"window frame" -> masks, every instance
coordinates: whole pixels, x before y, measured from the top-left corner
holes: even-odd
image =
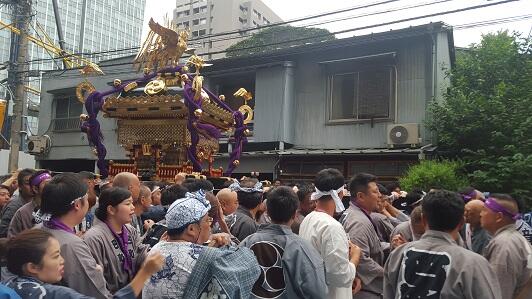
[[[75,115],[71,115],[71,107],[72,103],[78,104],[81,106],[81,110],[80,114],[84,113],[84,108],[83,104],[79,102],[75,96],[65,95],[59,95],[53,98],[53,116],[52,120],[53,124],[53,132],[66,132],[79,131],[80,121],[79,116],[76,111]],[[67,117],[57,117],[57,108],[60,103],[58,102],[63,100],[67,100],[68,105],[67,110]],[[56,126],[56,120],[62,120],[66,122],[76,122],[76,126],[71,127],[67,125],[65,129],[58,129]]]
[[[358,67],[354,66],[352,70],[348,71],[340,71],[328,70],[326,73],[326,98],[327,102],[326,117],[326,125],[336,125],[356,123],[383,122],[393,122],[395,119],[395,114],[397,107],[397,89],[398,83],[397,72],[397,68],[396,64],[384,63],[382,64],[378,64],[374,67]],[[332,117],[333,105],[333,95],[334,77],[340,75],[348,75],[352,74],[359,78],[359,73],[363,71],[372,70],[379,70],[384,68],[389,69],[390,75],[390,87],[389,110],[388,117],[364,118],[358,118],[359,111],[358,110],[359,100],[357,95],[353,100],[353,105],[356,115],[352,118],[341,118],[335,119]],[[356,90],[358,95],[359,88],[357,86]]]

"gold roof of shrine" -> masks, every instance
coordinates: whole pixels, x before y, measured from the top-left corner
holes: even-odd
[[[130,120],[163,119],[186,119],[188,116],[188,110],[181,95],[182,90],[179,88],[165,94],[150,95],[137,93],[129,93],[108,97],[105,102],[102,109],[105,117]],[[224,131],[230,130],[233,125],[233,121],[232,112],[226,110],[207,98],[203,98],[202,113],[200,118],[202,122],[210,124]]]

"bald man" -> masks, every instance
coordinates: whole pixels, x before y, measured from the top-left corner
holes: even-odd
[[[519,295],[524,295],[520,292],[532,276],[532,248],[525,238],[516,230],[515,223],[519,216],[517,203],[510,195],[504,194],[492,194],[486,201],[480,216],[481,226],[488,231],[492,238],[485,249],[483,254],[489,262],[496,274],[498,278],[502,295],[502,298],[514,298]],[[532,294],[526,294],[525,298],[532,298]],[[524,290],[525,293],[531,290]]]
[[[230,231],[231,227],[236,223],[236,217],[235,213],[239,206],[238,198],[236,192],[228,188],[222,188],[216,195],[220,204],[223,213],[224,219],[223,223],[220,223],[220,231],[226,232],[226,230]]]
[[[231,190],[228,188],[223,188],[216,195],[223,211],[224,216],[230,215],[234,213],[237,209],[239,205],[238,201],[237,194],[236,192]]]
[[[131,192],[132,199],[135,203],[139,199],[141,183],[137,175],[127,172],[118,173],[114,178],[112,182],[112,186],[115,187],[126,189]]]
[[[142,213],[147,212],[152,204],[151,194],[151,190],[145,185],[141,185],[138,200],[134,201],[135,215],[132,220],[132,224],[141,236],[154,224],[154,220],[147,220],[143,222],[141,218]]]
[[[483,209],[484,205],[483,201],[477,199],[473,199],[468,202],[465,206],[465,211],[464,213],[466,224],[464,227],[465,235],[466,248],[475,252],[481,255],[484,248],[485,248],[491,239],[490,235],[486,230],[481,227],[480,218],[480,214]]]
[[[421,206],[417,206],[411,212],[409,221],[403,222],[396,226],[390,235],[390,242],[393,249],[405,243],[419,240],[425,232],[425,228],[424,224],[422,220],[422,210]]]

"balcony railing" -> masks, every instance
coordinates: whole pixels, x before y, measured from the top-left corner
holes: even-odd
[[[65,118],[63,119],[54,119],[53,122],[53,130],[56,131],[60,132],[71,131],[79,131],[80,129],[80,119],[78,118]]]

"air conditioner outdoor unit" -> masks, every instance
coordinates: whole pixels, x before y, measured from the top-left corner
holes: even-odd
[[[387,126],[387,140],[388,146],[393,147],[397,145],[416,145],[420,143],[419,132],[419,124],[415,123],[409,123],[405,124],[395,124]]]
[[[43,154],[48,151],[48,149],[50,146],[50,142],[49,137],[45,135],[46,136],[29,136],[28,139],[27,146],[29,155],[30,154],[35,155],[39,155]]]

